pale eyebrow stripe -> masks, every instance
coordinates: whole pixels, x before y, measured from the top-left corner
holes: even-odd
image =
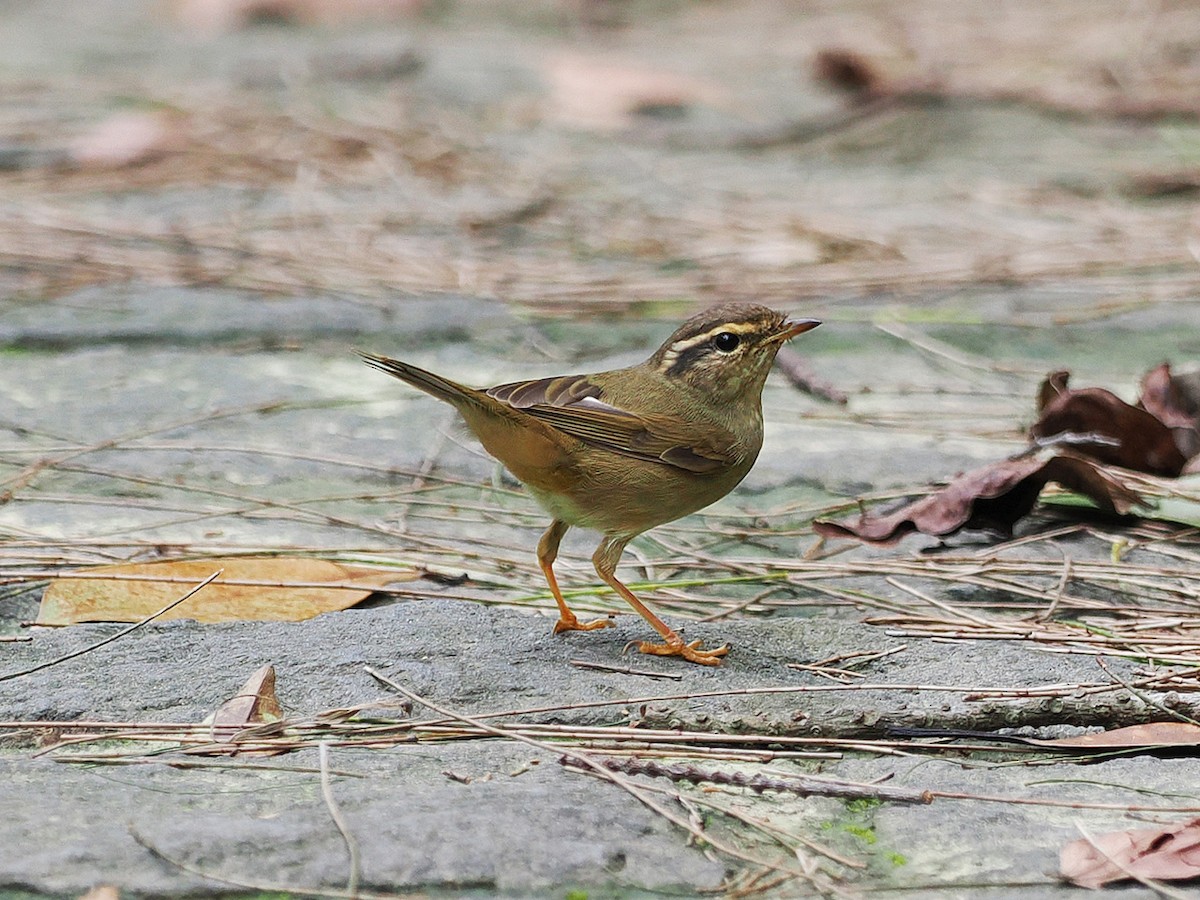
[[[748,323],[723,323],[695,336],[675,342],[668,349],[667,355],[675,355],[710,339],[717,334],[724,332],[739,334],[751,333],[757,330],[756,324]]]

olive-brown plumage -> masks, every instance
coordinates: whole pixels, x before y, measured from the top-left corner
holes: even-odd
[[[473,389],[396,359],[362,353],[369,364],[453,405],[485,448],[520,480],[554,519],[538,545],[538,560],[561,613],[554,631],[595,629],[612,623],[607,618],[581,624],[564,602],[552,569],[562,537],[572,524],[593,529],[604,535],[592,559],[598,574],[648,621],[663,638],[663,643],[639,642],[641,652],[682,657],[698,664],[717,665],[729,648],[702,650],[698,641],[687,644],[615,577],[616,566],[627,543],[640,533],[703,508],[731,491],[752,468],[762,444],[761,392],[776,353],[785,341],[820,324],[815,319],[794,320],[758,304],[726,304],[709,309],[684,322],[647,361],[627,368],[592,374],[561,376]]]

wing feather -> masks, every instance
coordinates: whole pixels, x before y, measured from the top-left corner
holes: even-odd
[[[696,473],[712,473],[742,462],[744,454],[734,436],[724,429],[717,429],[701,441],[694,438],[694,427],[679,417],[669,414],[636,414],[606,402],[602,388],[583,374],[511,383],[488,389],[487,394],[524,412],[585,443],[635,458],[659,462]]]

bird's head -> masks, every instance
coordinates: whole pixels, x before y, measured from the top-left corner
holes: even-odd
[[[791,319],[783,314],[763,306],[747,304],[726,304],[711,308],[692,317],[682,324],[648,361],[648,365],[665,378],[680,380],[720,402],[733,402],[749,395],[757,399],[778,350],[790,338],[816,327],[821,323],[813,319]]]

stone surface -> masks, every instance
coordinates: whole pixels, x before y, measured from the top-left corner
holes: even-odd
[[[157,3],[43,1],[3,11],[0,125],[0,580],[0,638],[0,677],[0,899],[76,895],[105,882],[134,897],[344,889],[353,867],[321,790],[316,749],[271,758],[201,759],[120,739],[47,751],[67,722],[198,723],[269,662],[289,718],[395,697],[365,672],[370,665],[426,698],[467,716],[540,709],[494,721],[699,730],[708,734],[874,741],[896,726],[1064,735],[1198,712],[1193,694],[1125,691],[971,698],[969,691],[1122,681],[1150,672],[1147,662],[1054,652],[1028,641],[935,641],[868,618],[955,606],[983,615],[1039,612],[1067,561],[1189,564],[1195,545],[1124,544],[1134,524],[1094,518],[1050,540],[1063,521],[1041,516],[1019,526],[1029,544],[1001,549],[981,535],[879,548],[818,546],[810,520],[914,489],[1022,448],[1040,378],[1058,367],[1131,398],[1146,368],[1200,358],[1193,204],[1136,192],[1138,178],[1194,168],[1195,123],[1110,116],[1111,92],[1152,83],[1195,97],[1187,43],[1198,14],[1185,5],[1157,11],[1137,33],[1147,73],[1128,62],[1128,5],[1059,0],[1017,13],[987,4],[912,3],[881,16],[876,3],[609,4],[625,27],[589,31],[586,4],[461,2],[388,23],[261,25],[205,34]],[[620,572],[690,637],[734,647],[719,670],[623,652],[649,628],[594,582],[594,535],[569,533],[556,569],[578,610],[617,614],[615,629],[556,637],[533,551],[546,518],[436,402],[362,366],[354,348],[396,355],[471,384],[624,366],[643,358],[698,304],[753,297],[826,322],[794,345],[817,374],[850,396],[844,407],[809,397],[773,375],[765,393],[766,444],[755,470],[728,499],[634,541]],[[1013,749],[870,752],[842,747],[837,758],[683,762],[728,773],[805,773],[976,798],[877,803],[675,784],[695,805],[670,807],[741,851],[790,864],[815,841],[865,868],[826,863],[850,890],[952,898],[1054,898],[1076,893],[1055,879],[1058,848],[1082,834],[1140,826],[1156,812],[1071,807],[1069,803],[1196,807],[1197,761],[1188,758],[1060,759]],[[754,869],[703,846],[619,787],[562,767],[559,752],[493,739],[331,747],[332,793],[359,848],[362,890],[430,896],[636,897],[713,891]],[[150,624],[71,660],[19,675],[119,632],[117,624],[32,629],[43,573],[103,562],[232,552],[306,552],[414,566],[426,575],[356,609],[299,623]],[[954,97],[838,125],[845,100],[806,73],[819,50],[856,46],[899,79],[936,77]],[[99,120],[127,107],[174,110],[188,122],[185,150],[109,171],[65,166],[65,150]],[[561,94],[563,65],[592,74],[587,83],[663,84],[645,70],[690,79],[682,107],[625,108],[616,127],[574,122]],[[914,565],[1001,555],[1051,564],[1034,598],[910,573]],[[866,651],[887,652],[846,685],[793,666]],[[786,849],[701,805],[714,799],[784,830]],[[754,142],[815,121],[814,139]],[[815,894],[810,882],[788,881],[776,896]],[[130,756],[125,765],[85,762],[91,752]],[[1152,897],[1137,885],[1108,889],[1116,897]]]

